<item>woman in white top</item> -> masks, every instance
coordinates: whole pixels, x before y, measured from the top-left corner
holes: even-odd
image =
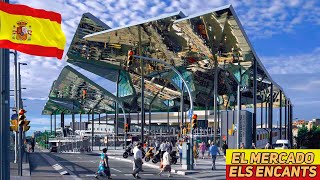
[[[182,165],[182,143],[178,143],[177,148],[177,149],[179,153],[180,164]]]
[[[170,158],[171,160],[170,154],[168,149],[163,155],[163,158],[162,163],[163,167],[160,172],[159,174],[161,177],[161,173],[164,171],[168,171],[169,175],[167,176],[170,177],[171,175],[171,169]]]

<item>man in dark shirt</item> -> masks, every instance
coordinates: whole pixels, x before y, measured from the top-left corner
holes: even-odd
[[[222,147],[222,148],[224,155],[225,159],[226,157],[226,151],[228,148],[228,146],[225,140]]]

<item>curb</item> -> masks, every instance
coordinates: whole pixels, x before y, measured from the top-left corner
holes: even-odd
[[[194,171],[190,172],[178,170],[176,170],[172,168],[171,167],[171,172],[179,175],[188,175],[196,173],[200,172],[198,171]],[[110,156],[108,156],[110,159],[119,160],[121,161],[133,163],[133,160],[126,159]],[[144,163],[143,165],[151,168],[158,169],[160,168],[158,167],[160,166],[147,163]]]

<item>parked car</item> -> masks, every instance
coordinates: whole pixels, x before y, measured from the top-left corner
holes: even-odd
[[[274,144],[274,149],[286,149],[291,148],[289,140],[277,140],[275,146]]]
[[[57,152],[58,151],[58,147],[56,146],[51,146],[50,148],[50,152]]]

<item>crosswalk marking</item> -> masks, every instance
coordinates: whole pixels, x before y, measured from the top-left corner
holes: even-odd
[[[109,168],[111,169],[118,172],[123,172],[114,168]]]
[[[157,174],[146,174],[142,173],[138,175],[141,176],[153,176]],[[132,176],[132,174],[123,174],[126,176]]]

